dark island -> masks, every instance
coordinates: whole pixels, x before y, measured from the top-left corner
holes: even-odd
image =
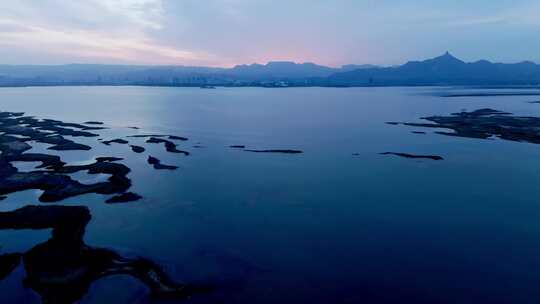
[[[148,164],[152,165],[156,170],[175,170],[179,167],[176,166],[168,165],[161,164],[161,161],[155,157],[149,156],[147,160]]]
[[[151,137],[145,142],[148,143],[163,143],[165,147],[166,151],[173,153],[179,153],[189,156],[190,153],[186,151],[180,150],[177,149],[177,145],[174,143],[168,140],[156,137]]]
[[[117,138],[117,139],[108,140],[106,141],[102,141],[102,143],[106,145],[110,145],[112,143],[122,144],[126,144],[130,143],[126,140]]]
[[[487,108],[469,112],[465,112],[454,113],[448,116],[434,116],[422,118],[430,123],[401,123],[407,126],[454,130],[453,132],[441,131],[434,132],[442,135],[481,139],[488,139],[494,137],[506,140],[521,142],[526,142],[536,144],[540,144],[540,118],[527,116],[515,116],[510,113]]]
[[[443,157],[435,155],[417,155],[405,153],[393,152],[384,152],[379,154],[384,155],[393,155],[406,158],[419,159],[424,159],[439,160],[443,160]]]
[[[143,153],[145,150],[145,148],[140,146],[134,145],[130,145],[131,150],[136,153]]]
[[[111,203],[109,204],[116,203],[122,203],[136,201],[142,199],[142,196],[132,192],[128,192],[120,194],[119,194],[110,198],[111,199],[106,200],[106,203]]]
[[[293,154],[300,154],[304,152],[300,150],[282,149],[276,149],[260,150],[246,149],[243,151],[258,153],[274,153]]]

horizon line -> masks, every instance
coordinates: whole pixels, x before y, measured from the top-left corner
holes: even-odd
[[[265,63],[254,62],[252,63],[240,63],[232,65],[224,66],[200,65],[168,64],[155,64],[133,63],[89,63],[75,62],[67,63],[49,64],[45,63],[41,64],[11,63],[0,63],[0,66],[37,66],[35,67],[44,66],[58,66],[81,65],[119,66],[148,67],[175,67],[198,68],[226,69],[230,69],[241,66],[249,66],[258,65],[265,66],[272,63],[292,63],[297,65],[310,64],[330,68],[339,69],[349,65],[366,66],[371,66],[381,68],[385,68],[401,66],[413,62],[420,62],[446,56],[448,55],[466,63],[476,63],[482,61],[487,61],[493,64],[511,64],[528,63],[539,64],[532,60],[525,59],[520,61],[508,62],[492,61],[488,59],[479,59],[472,61],[464,61],[455,56],[451,52],[447,51],[441,55],[433,57],[422,59],[409,60],[400,64],[388,65],[384,65],[372,63],[349,63],[338,66],[321,64],[311,61],[302,62],[293,60],[270,60]]]

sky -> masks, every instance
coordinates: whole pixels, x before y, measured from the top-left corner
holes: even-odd
[[[540,1],[535,0],[265,0],[19,0],[0,2],[0,64],[55,64],[78,63],[184,65],[229,67],[237,64],[264,63],[271,61],[313,62],[331,66],[354,64],[396,65],[407,61],[430,58],[448,51],[466,61],[485,59],[498,62],[540,61]]]

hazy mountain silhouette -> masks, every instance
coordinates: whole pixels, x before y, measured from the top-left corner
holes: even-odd
[[[339,68],[328,67],[311,63],[298,63],[282,61],[262,64],[239,65],[232,68],[222,68],[179,66],[96,65],[90,64],[75,64],[54,66],[10,65],[0,65],[0,86],[51,85],[132,85],[192,86],[214,85],[235,86],[348,86],[443,85],[535,85],[540,84],[540,65],[528,61],[512,64],[494,63],[484,60],[467,63],[453,56],[448,52],[441,56],[423,61],[410,61],[400,66],[390,67],[380,67],[369,65],[345,65]]]
[[[281,61],[277,61],[275,62],[270,62],[265,65],[258,64],[244,65],[240,65],[236,66],[229,71],[228,72],[232,75],[243,78],[258,79],[264,80],[265,79],[288,78],[324,77],[326,77],[339,71],[340,70],[324,66],[317,65],[313,63],[306,63],[298,64],[293,62]]]
[[[320,77],[327,77],[336,73],[349,71],[359,69],[370,68],[374,68],[374,65],[345,65],[340,68],[334,68],[315,64],[309,62],[300,64],[287,61],[276,61],[274,62],[270,62],[265,65],[258,64],[244,65],[238,65],[226,72],[229,75],[245,79],[258,80],[285,79],[296,79]]]
[[[92,82],[96,84],[106,83],[117,84],[135,83],[140,84],[168,84],[213,83],[229,83],[241,81],[249,82],[285,80],[297,80],[307,78],[327,77],[335,73],[347,71],[364,67],[359,65],[349,65],[342,68],[335,68],[318,65],[311,63],[277,62],[270,62],[266,64],[239,65],[232,68],[195,67],[185,66],[146,66],[75,64],[54,66],[48,65],[41,66],[23,65],[0,65],[0,84],[17,83],[40,83],[44,85],[51,83],[83,83]]]
[[[453,56],[448,52],[441,56],[423,61],[412,61],[397,67],[365,69],[333,74],[328,79],[328,83],[357,86],[362,85],[487,85],[540,84],[540,66],[532,62],[524,62],[512,64],[494,63],[484,60],[467,63]]]

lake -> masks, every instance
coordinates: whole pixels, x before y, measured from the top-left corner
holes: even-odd
[[[540,105],[527,102],[540,100],[538,96],[486,96],[440,97],[441,93],[470,90],[457,88],[219,88],[215,89],[139,87],[40,87],[0,89],[0,110],[71,122],[102,121],[108,129],[99,132],[103,140],[139,134],[173,134],[190,138],[178,146],[192,154],[188,156],[166,152],[161,145],[146,145],[143,138],[130,138],[130,143],[146,146],[146,153],[134,154],[127,145],[102,145],[94,137],[77,140],[94,148],[88,151],[49,151],[46,144],[34,144],[31,151],[60,155],[64,161],[75,164],[89,163],[95,156],[115,156],[125,158],[123,163],[131,168],[132,191],[144,196],[142,200],[124,204],[105,204],[106,195],[90,194],[69,198],[57,204],[89,206],[92,216],[84,238],[88,245],[113,249],[127,256],[142,256],[154,260],[178,281],[212,283],[216,290],[189,298],[189,303],[534,303],[540,302],[540,145],[495,139],[485,140],[438,135],[432,129],[384,124],[389,121],[420,122],[421,117],[484,108],[491,108],[526,116],[540,116]],[[117,275],[94,281],[81,303],[162,303],[149,297],[147,288],[132,277]],[[0,230],[0,253],[23,252],[50,238],[50,230]],[[38,294],[24,287],[25,268],[21,266],[0,283],[0,303],[40,303]],[[13,193],[0,203],[0,211],[14,210],[28,204],[40,204],[37,190]],[[253,153],[228,147],[243,144],[249,149],[302,149],[302,154]],[[379,154],[388,151],[443,156],[443,161],[411,159]],[[146,163],[148,154],[159,158],[163,163],[180,167],[177,171],[156,170]],[[77,179],[92,183],[101,176],[77,173]]]

